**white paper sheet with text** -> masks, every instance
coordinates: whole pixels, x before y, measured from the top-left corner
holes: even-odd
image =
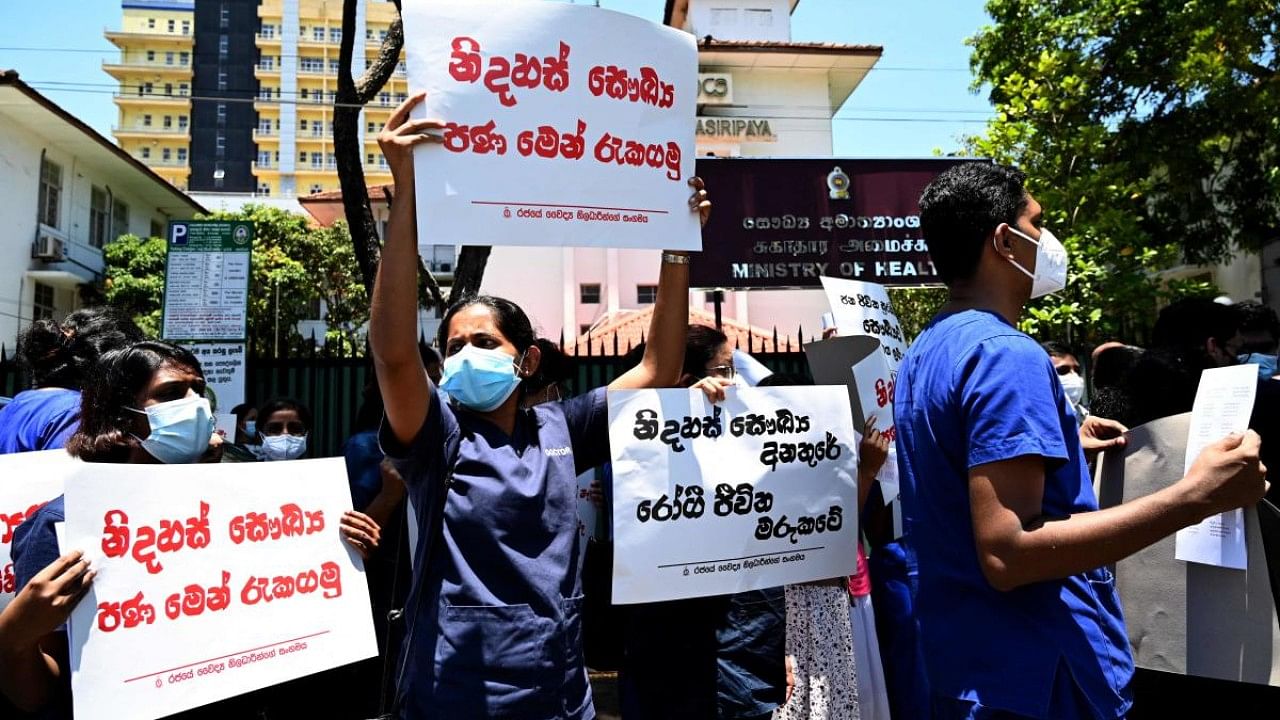
[[[1241,365],[1203,371],[1193,407],[1183,473],[1188,470],[1205,447],[1233,433],[1242,433],[1247,430],[1257,390],[1257,371],[1253,365]],[[1248,565],[1243,511],[1238,509],[1208,518],[1198,524],[1179,531],[1176,536],[1175,557],[1179,560],[1243,570]]]

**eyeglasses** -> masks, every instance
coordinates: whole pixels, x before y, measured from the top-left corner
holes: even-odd
[[[722,365],[707,368],[705,372],[708,377],[717,377],[731,380],[735,378],[737,370],[732,364]]]
[[[271,422],[261,427],[260,432],[265,436],[275,436],[287,434],[294,436],[302,436],[306,435],[306,427],[300,422],[295,422],[286,423],[282,422]]]

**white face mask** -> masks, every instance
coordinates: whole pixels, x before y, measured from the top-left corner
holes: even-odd
[[[1049,229],[1041,229],[1039,240],[1034,239],[1012,226],[1008,226],[1011,231],[1037,246],[1035,273],[1030,272],[1010,257],[1005,258],[1019,270],[1033,280],[1030,298],[1037,298],[1058,292],[1065,288],[1067,277],[1068,257],[1064,246]]]
[[[1058,375],[1067,399],[1071,405],[1078,406],[1082,400],[1085,387],[1085,383],[1083,378],[1078,374],[1074,372],[1065,375]]]
[[[261,448],[262,458],[269,461],[284,460],[292,460],[300,457],[306,452],[307,444],[307,439],[305,435],[298,436],[283,434],[284,435],[264,436]]]

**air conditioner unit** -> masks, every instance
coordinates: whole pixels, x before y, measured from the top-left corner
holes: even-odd
[[[34,258],[51,262],[57,262],[65,260],[65,250],[63,240],[51,234],[40,232],[34,244],[32,254]]]

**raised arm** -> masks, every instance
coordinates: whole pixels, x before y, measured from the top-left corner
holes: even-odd
[[[681,376],[684,359],[688,321],[689,275],[688,254],[683,252],[664,251],[655,306],[643,357],[640,364],[620,376],[609,385],[609,389],[631,389],[675,386]],[[711,206],[701,178],[693,177],[688,184],[695,189],[689,201],[691,211],[698,212],[701,224],[705,225]]]
[[[428,142],[440,142],[440,137],[427,131],[443,128],[443,123],[433,120],[409,120],[410,111],[426,96],[418,93],[397,107],[378,137],[378,142],[391,170],[396,188],[372,295],[369,332],[369,339],[388,421],[395,438],[403,444],[410,443],[424,424],[431,402],[431,387],[417,347],[418,335],[417,277],[418,263],[413,146]]]
[[[1206,448],[1183,479],[1143,498],[1106,509],[1060,518],[1046,518],[1041,513],[1044,484],[1044,458],[1035,454],[975,467],[970,471],[969,490],[974,533],[980,565],[989,583],[998,590],[1009,590],[1034,582],[1061,578],[1116,562],[1182,528],[1215,514],[1256,503],[1266,491],[1265,469],[1259,461],[1260,439],[1252,432],[1227,439]]]

